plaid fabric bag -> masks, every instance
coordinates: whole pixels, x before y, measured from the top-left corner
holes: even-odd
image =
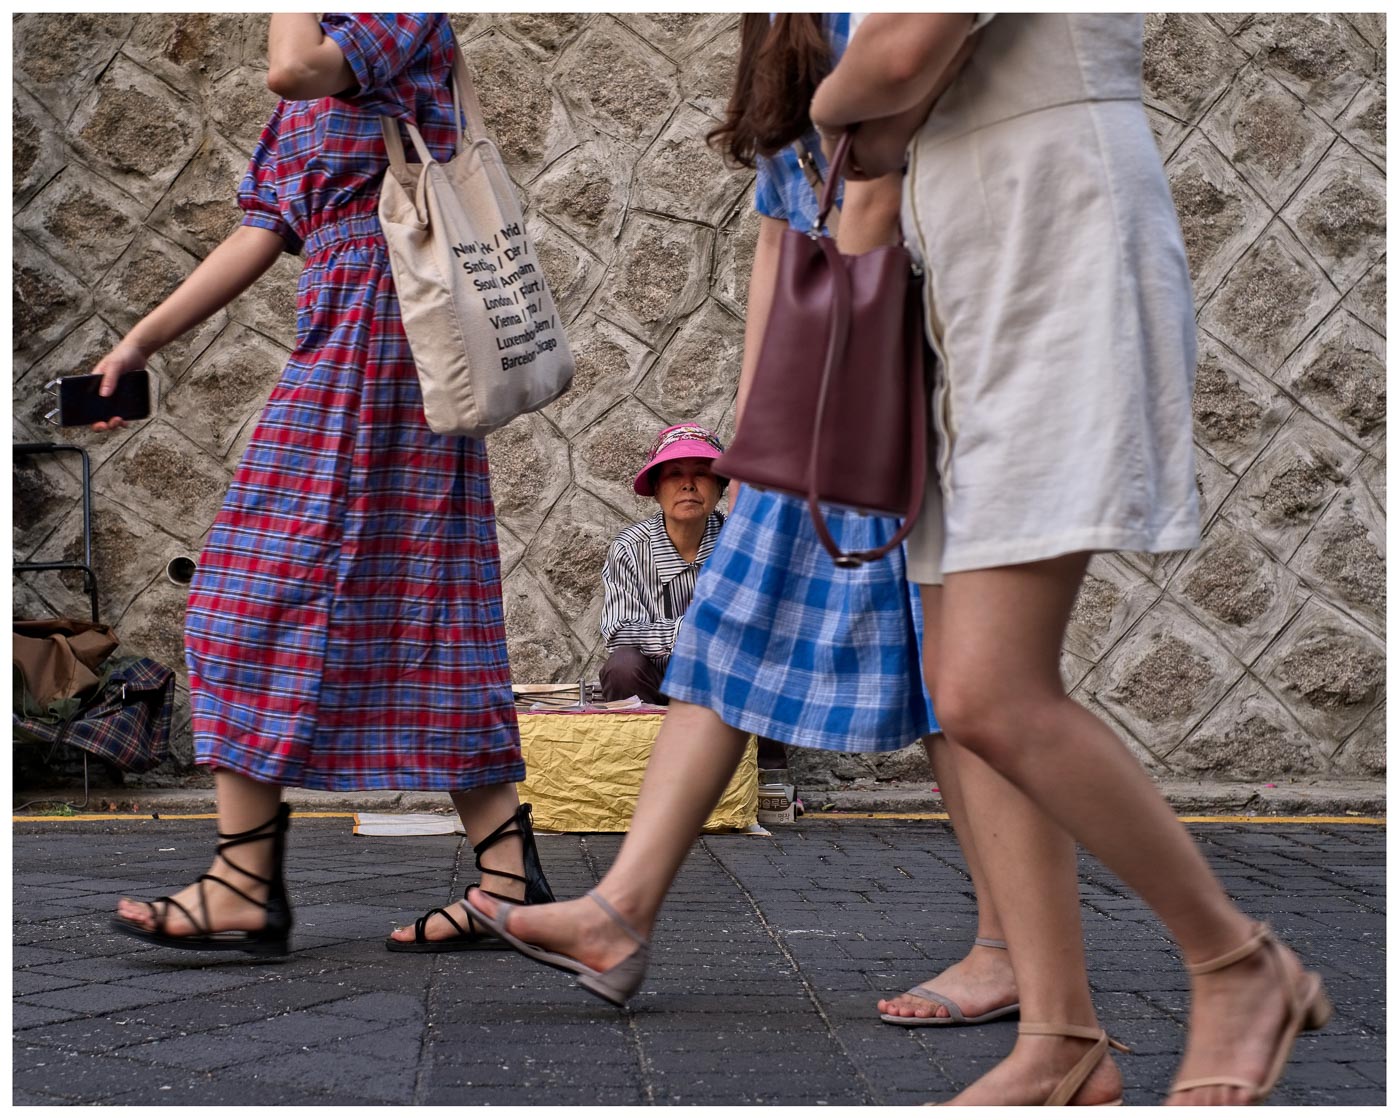
[[[166,666],[148,658],[111,658],[100,667],[101,687],[77,710],[61,716],[52,708],[41,710],[25,693],[17,678],[13,730],[15,741],[57,746],[64,744],[76,746],[106,760],[126,772],[139,773],[154,768],[170,758],[169,746],[173,712],[175,681],[173,672]]]

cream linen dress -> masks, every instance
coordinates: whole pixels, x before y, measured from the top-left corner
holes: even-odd
[[[1200,537],[1190,410],[1197,350],[1190,278],[1175,210],[1141,100],[1142,19],[1134,14],[1001,14],[981,28],[972,56],[910,144],[902,212],[906,240],[924,269],[928,338],[940,357],[932,408],[936,440],[925,507],[909,542],[910,580],[940,584],[944,573],[1017,564],[1086,550],[1168,551],[1193,547]]]

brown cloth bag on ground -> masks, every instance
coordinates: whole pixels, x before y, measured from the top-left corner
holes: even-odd
[[[14,620],[13,625],[13,666],[21,672],[26,688],[42,708],[56,700],[78,696],[98,685],[99,679],[94,671],[119,646],[119,640],[111,627],[64,617],[35,620]]]

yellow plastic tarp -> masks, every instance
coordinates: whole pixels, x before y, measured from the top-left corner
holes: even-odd
[[[661,713],[609,714],[522,713],[519,720],[527,777],[518,787],[520,799],[533,805],[534,826],[543,830],[577,832],[626,832],[651,750],[663,717]],[[751,738],[738,768],[717,806],[704,825],[705,831],[746,829],[756,823],[757,795],[756,742]]]

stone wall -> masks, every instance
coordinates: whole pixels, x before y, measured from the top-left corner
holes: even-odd
[[[1331,774],[1378,775],[1384,771],[1385,157],[1384,15],[1175,15],[1149,17],[1145,69],[1149,111],[1182,218],[1196,289],[1202,351],[1195,406],[1205,545],[1191,555],[1097,557],[1073,617],[1063,668],[1076,695],[1112,724],[1153,772],[1266,779]],[[731,83],[735,15],[454,15],[491,124],[528,204],[528,217],[580,362],[574,389],[548,409],[515,422],[490,439],[513,669],[519,680],[572,680],[598,666],[599,568],[609,538],[648,509],[627,481],[661,425],[691,418],[730,433],[755,222],[749,207],[752,175],[729,170],[702,144]],[[238,221],[233,192],[274,97],[265,89],[265,18],[251,15],[21,15],[14,20],[15,439],[46,438],[39,388],[52,376],[86,369]],[[292,339],[296,260],[285,258],[259,286],[152,362],[163,393],[159,418],[111,436],[67,433],[93,454],[102,610],[132,650],[181,667],[179,751],[190,754],[180,639],[184,593],[162,574],[169,557],[197,552]],[[76,554],[80,522],[72,463],[17,470],[14,537],[19,557]],[[797,764],[807,787],[927,777],[917,750],[877,759],[805,751]],[[18,584],[17,613],[82,612],[75,582],[51,575]]]

